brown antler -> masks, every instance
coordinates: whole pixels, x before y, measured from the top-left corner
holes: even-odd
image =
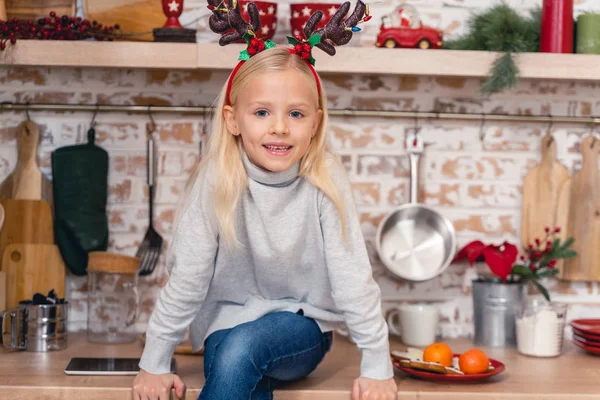
[[[315,31],[315,28],[323,16],[323,11],[316,11],[309,19],[305,25],[304,30],[305,37],[308,39],[313,33],[322,35],[320,44],[315,46],[332,56],[336,54],[336,50],[334,46],[339,46],[347,44],[351,39],[354,32],[350,29],[360,22],[365,14],[367,7],[362,1],[358,0],[353,13],[344,21],[342,21],[343,17],[347,14],[350,8],[350,2],[344,2],[337,11],[324,28]]]
[[[258,7],[252,2],[248,3],[248,13],[250,17],[250,24],[241,17],[238,0],[208,0],[209,7],[213,12],[209,20],[209,25],[211,30],[217,33],[222,33],[231,28],[236,31],[223,34],[218,43],[222,46],[242,40],[246,32],[249,30],[256,32],[261,26]]]

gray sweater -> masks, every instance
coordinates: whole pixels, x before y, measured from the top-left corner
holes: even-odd
[[[380,289],[374,280],[358,217],[354,207],[350,185],[342,167],[334,167],[334,176],[345,202],[349,245],[342,242],[339,215],[334,205],[320,190],[298,175],[299,163],[288,170],[275,173],[263,170],[252,163],[242,150],[243,161],[248,175],[248,190],[243,194],[235,215],[236,233],[243,247],[229,252],[220,246],[214,216],[211,212],[211,191],[210,172],[202,171],[191,191],[192,201],[183,212],[175,234],[167,265],[171,272],[167,284],[162,288],[147,328],[145,348],[139,366],[151,374],[167,373],[175,347],[181,340],[188,325],[194,350],[201,349],[205,338],[216,330],[231,328],[239,324],[254,320],[270,312],[303,310],[305,316],[315,319],[323,332],[334,330],[345,322],[352,338],[362,353],[361,376],[377,379],[391,379],[393,372],[389,351],[388,328],[382,315]]]

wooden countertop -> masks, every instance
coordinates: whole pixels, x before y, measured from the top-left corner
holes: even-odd
[[[506,371],[482,383],[459,384],[453,383],[435,383],[413,379],[398,370],[395,375],[399,388],[398,399],[445,400],[483,399],[488,400],[513,399],[565,399],[574,400],[599,398],[600,358],[589,355],[566,340],[561,357],[548,359],[526,357],[518,354],[517,349],[485,349],[489,356],[505,363]],[[69,348],[56,352],[40,353],[0,350],[0,399],[22,400],[26,399],[65,400],[75,399],[100,400],[129,400],[133,376],[104,377],[100,376],[67,376],[63,371],[71,357],[140,357],[142,349],[140,342],[122,345],[104,345],[88,343],[82,333],[69,335]],[[356,347],[344,337],[336,336],[332,350],[316,371],[306,379],[276,391],[275,400],[299,400],[350,399],[351,382],[358,376],[360,354]],[[178,372],[188,387],[186,399],[196,400],[204,381],[202,356],[177,356]],[[469,339],[447,341],[455,352],[463,352],[474,346]],[[404,350],[404,346],[392,339],[392,349]]]

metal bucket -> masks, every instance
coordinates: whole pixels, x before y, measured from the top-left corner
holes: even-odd
[[[478,346],[493,347],[516,347],[516,337],[515,318],[518,311],[526,297],[527,282],[515,283],[503,283],[474,280],[472,289],[474,324],[475,331],[474,338],[474,344]]]

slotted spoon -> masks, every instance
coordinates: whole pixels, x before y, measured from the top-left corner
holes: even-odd
[[[163,242],[163,237],[153,228],[153,209],[154,187],[155,176],[154,159],[154,145],[153,134],[156,126],[150,114],[152,122],[147,128],[147,176],[149,203],[149,225],[143,240],[138,249],[136,255],[141,260],[139,270],[139,276],[145,276],[151,274],[155,269],[160,256]]]

